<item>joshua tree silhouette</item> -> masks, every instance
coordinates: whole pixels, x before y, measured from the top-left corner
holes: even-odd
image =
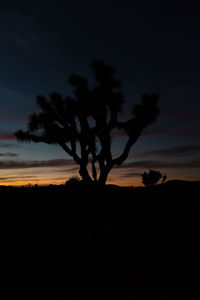
[[[49,144],[57,144],[61,146],[68,155],[72,156],[75,162],[80,165],[79,174],[85,182],[97,182],[105,185],[110,170],[115,166],[121,165],[127,158],[132,145],[136,142],[145,127],[156,121],[159,110],[157,104],[159,97],[157,94],[143,94],[140,104],[133,105],[132,116],[129,120],[122,122],[118,119],[124,100],[123,94],[119,90],[121,82],[114,77],[115,73],[115,69],[101,60],[94,60],[91,65],[96,81],[95,85],[90,86],[87,78],[74,74],[70,76],[68,82],[73,88],[74,97],[63,98],[59,93],[51,93],[48,100],[43,96],[37,96],[37,102],[41,110],[41,113],[31,115],[29,119],[27,131],[18,130],[15,134],[16,138],[20,141],[31,142],[43,142]],[[112,138],[111,131],[115,128],[122,130],[127,134],[128,139],[121,154],[115,158],[112,157],[111,148],[111,142]],[[91,162],[92,169],[91,176],[88,170],[88,165]],[[98,164],[98,173],[96,164]],[[79,144],[79,149],[76,145]]]

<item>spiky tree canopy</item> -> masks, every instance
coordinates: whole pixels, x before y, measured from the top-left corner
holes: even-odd
[[[54,92],[50,94],[48,100],[43,96],[37,96],[37,103],[40,108],[41,112],[37,114],[32,114],[29,119],[27,131],[18,130],[15,134],[19,141],[32,142],[44,142],[48,144],[58,144],[72,157],[76,163],[80,165],[80,174],[85,181],[97,181],[105,183],[108,175],[113,166],[122,164],[127,157],[132,146],[141,134],[144,128],[156,121],[159,110],[157,105],[159,96],[156,94],[146,94],[142,96],[141,103],[133,106],[132,117],[125,122],[120,122],[119,117],[124,101],[123,94],[118,90],[121,86],[121,82],[115,78],[115,71],[113,67],[100,60],[95,60],[91,65],[96,82],[94,86],[90,86],[87,78],[74,74],[70,76],[68,82],[73,88],[73,97],[64,97]],[[123,130],[128,135],[128,140],[123,151],[117,158],[113,159],[111,151],[111,131],[115,128]],[[92,163],[92,179],[89,174],[87,168],[89,161]],[[100,173],[99,178],[97,178],[96,163],[98,163]],[[80,146],[80,151],[77,151],[77,142]]]

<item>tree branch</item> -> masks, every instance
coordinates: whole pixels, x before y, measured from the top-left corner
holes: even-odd
[[[32,141],[37,143],[42,142],[49,144],[57,143],[54,141],[52,141],[52,138],[45,135],[38,135],[30,134],[29,131],[24,132],[23,130],[18,130],[20,131],[15,132],[15,135],[18,141],[25,142],[30,142]]]
[[[80,158],[77,154],[76,151],[75,152],[72,146],[72,150],[64,143],[59,143],[59,144],[63,149],[66,153],[73,157],[74,161],[79,164],[81,163],[81,159]]]
[[[130,136],[124,148],[124,150],[122,154],[118,157],[117,158],[112,160],[112,168],[115,165],[119,166],[120,165],[127,159],[131,148],[134,143],[135,145],[135,143],[141,134],[142,132],[142,127],[139,131],[138,129],[137,132],[133,135]]]

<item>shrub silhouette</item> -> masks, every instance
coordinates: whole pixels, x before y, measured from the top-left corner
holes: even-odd
[[[25,142],[43,142],[49,144],[56,144],[61,146],[67,154],[71,156],[80,167],[79,174],[85,182],[97,182],[105,185],[110,170],[115,166],[120,166],[127,158],[131,148],[135,143],[141,134],[144,128],[156,121],[159,110],[157,104],[159,97],[157,94],[146,94],[142,95],[141,103],[133,106],[132,113],[132,117],[128,120],[123,122],[119,120],[119,113],[121,112],[124,101],[123,95],[119,90],[121,82],[114,77],[115,71],[113,67],[100,60],[95,60],[91,65],[94,75],[96,83],[92,86],[90,86],[87,78],[74,74],[70,76],[68,82],[73,88],[74,96],[65,98],[59,94],[54,92],[49,95],[49,101],[43,96],[37,96],[37,103],[41,110],[39,114],[32,114],[29,119],[27,131],[18,130],[15,134],[16,138],[20,141]],[[111,151],[112,133],[113,129],[123,130],[128,139],[121,154],[117,157],[113,159]],[[88,163],[91,163],[91,174],[88,172]]]
[[[166,175],[162,176],[163,175],[159,172],[161,171],[152,170],[150,169],[148,173],[146,172],[145,172],[141,175],[142,177],[142,182],[145,186],[146,187],[151,187],[157,185],[160,179],[163,178],[162,182],[160,183],[162,184],[164,183],[167,177]]]
[[[81,183],[81,178],[78,176],[73,176],[69,178],[70,179],[66,181],[65,185],[69,187],[73,187]]]

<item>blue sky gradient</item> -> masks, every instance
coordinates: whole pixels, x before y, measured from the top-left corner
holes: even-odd
[[[29,114],[38,111],[36,104],[36,96],[42,94],[47,95],[51,92],[55,91],[67,96],[73,92],[67,82],[69,75],[73,72],[87,76],[92,83],[92,74],[89,66],[92,60],[99,58],[116,67],[116,75],[122,80],[122,88],[126,102],[122,116],[124,119],[129,116],[131,107],[140,100],[141,94],[155,92],[160,93],[160,103],[161,113],[157,122],[146,130],[133,148],[127,161],[122,167],[112,171],[109,178],[109,183],[117,183],[123,185],[136,185],[141,184],[141,173],[151,168],[158,169],[172,179],[181,179],[200,180],[200,89],[199,85],[200,71],[200,33],[199,6],[196,1],[141,1],[133,5],[133,1],[60,1],[58,5],[53,1],[8,1],[4,4],[0,4],[0,184],[22,184],[30,182],[47,183],[64,183],[70,176],[78,174],[78,169],[67,155],[59,147],[40,144],[20,144],[15,139],[12,133],[20,128],[25,129]],[[113,152],[118,153],[122,147],[124,139],[122,135],[116,134],[116,140],[113,144]]]

